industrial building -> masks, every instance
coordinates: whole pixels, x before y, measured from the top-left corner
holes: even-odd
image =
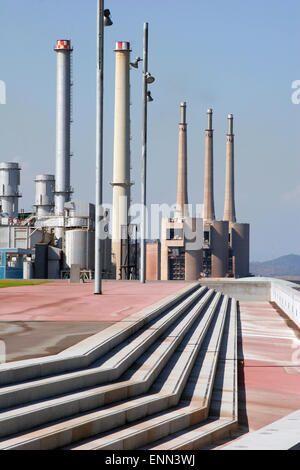
[[[228,128],[226,154],[226,172],[224,217],[222,221],[215,219],[214,194],[213,118],[213,109],[208,109],[207,114],[207,125],[205,141],[204,187],[203,210],[203,222],[196,218],[190,218],[187,212],[188,202],[187,177],[187,137],[186,102],[181,102],[181,120],[179,127],[178,178],[176,211],[173,218],[163,218],[162,223],[161,250],[161,280],[196,280],[202,277],[222,278],[227,277],[247,277],[249,273],[249,224],[236,223],[234,183],[234,149],[233,114],[228,115]],[[187,243],[186,230],[195,234],[195,239],[202,240],[201,248],[196,244]]]
[[[20,183],[20,168],[18,163],[0,163],[0,240],[1,260],[0,273],[1,277],[18,278],[54,278],[69,277],[72,265],[76,265],[87,278],[92,279],[94,266],[95,220],[95,208],[93,204],[70,200],[73,190],[71,186],[71,104],[72,92],[71,59],[73,51],[70,40],[58,40],[55,49],[57,62],[56,123],[56,169],[55,176],[50,174],[40,174],[35,177],[35,200],[33,205],[36,210],[31,214],[20,214],[18,208],[18,201],[21,196],[19,189]],[[104,256],[104,267],[108,262],[107,257]]]
[[[35,188],[34,213],[19,213],[20,183],[20,168],[18,162],[0,163],[0,250],[2,250],[0,272],[2,277],[23,278],[70,278],[73,267],[85,279],[93,279],[95,264],[95,204],[72,199],[73,189],[71,184],[72,60],[73,49],[70,40],[58,40],[54,49],[56,56],[56,175],[46,173],[35,176]],[[178,159],[178,176],[176,209],[172,217],[163,218],[161,222],[161,240],[146,242],[146,280],[195,280],[201,277],[243,277],[249,275],[249,225],[237,223],[235,209],[234,178],[234,149],[233,116],[228,115],[228,127],[226,157],[226,173],[224,217],[222,221],[215,219],[214,196],[213,111],[208,109],[205,145],[203,216],[192,217],[188,212],[187,103],[182,101],[180,108]],[[107,234],[112,221],[111,236],[102,240],[102,277],[120,280],[138,278],[139,253],[138,226],[131,223],[129,212],[131,201],[131,174],[130,131],[130,42],[117,41],[115,51],[115,88],[114,151],[112,193],[112,214],[106,209],[103,219]]]

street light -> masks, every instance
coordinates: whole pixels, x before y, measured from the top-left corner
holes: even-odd
[[[113,24],[110,18],[110,12],[108,9],[104,10],[104,0],[98,0],[97,7],[97,86],[96,91],[97,95],[96,100],[96,185],[95,220],[95,277],[94,294],[102,294],[102,281],[101,244],[100,221],[103,216],[102,202],[103,196],[103,74],[104,66],[103,62],[104,54],[104,26],[109,26]]]
[[[109,9],[105,9],[103,14],[104,16],[104,26],[109,26],[113,25],[113,23],[110,17],[110,11]]]
[[[142,205],[141,222],[141,254],[140,277],[140,282],[145,284],[146,262],[146,212],[146,194],[147,160],[147,103],[153,101],[153,99],[148,91],[148,84],[154,83],[155,79],[148,71],[148,23],[144,23],[143,59],[143,120],[142,143],[142,161],[141,184],[141,201]]]
[[[134,68],[138,69],[138,65],[140,61],[141,61],[143,60],[139,57],[137,57],[134,62],[130,62],[130,65]]]
[[[144,23],[143,57],[143,59],[137,57],[134,62],[129,63],[134,69],[138,69],[139,62],[143,61],[143,122],[142,129],[143,127],[142,136],[142,162],[141,185],[141,203],[142,207],[141,212],[141,246],[140,250],[141,252],[140,256],[141,260],[140,267],[140,282],[145,283],[146,261],[146,247],[145,243],[146,233],[146,182],[147,160],[147,103],[154,101],[149,90],[148,92],[148,84],[152,84],[156,79],[148,72],[148,23]]]
[[[154,101],[151,95],[151,93],[149,90],[147,93],[147,102],[153,102]]]
[[[152,84],[155,80],[155,79],[148,71],[146,74],[146,80],[147,84]]]

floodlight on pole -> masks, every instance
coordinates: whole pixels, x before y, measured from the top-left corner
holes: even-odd
[[[137,57],[134,62],[130,62],[130,65],[134,68],[138,69],[138,66],[139,62],[143,61],[141,60],[144,60],[139,57]]]
[[[104,26],[109,26],[113,24],[110,18],[110,10],[104,10],[104,0],[97,0],[97,76],[96,99],[96,189],[95,212],[95,275],[94,294],[102,294],[102,283],[101,240],[101,222],[103,215],[103,210],[102,206],[103,200],[103,93],[104,51]]]
[[[148,71],[146,74],[146,78],[147,84],[152,84],[155,80],[155,79]]]
[[[110,11],[109,9],[105,9],[103,15],[104,13],[104,26],[109,26],[113,25],[113,23],[110,17]]]
[[[144,23],[143,59],[143,103],[142,148],[142,161],[141,184],[141,204],[142,208],[141,217],[141,227],[140,234],[141,232],[140,261],[140,282],[145,284],[146,276],[146,222],[147,186],[147,125],[148,121],[147,116],[147,103],[153,101],[151,94],[148,90],[148,84],[154,83],[155,79],[148,71],[148,23]]]
[[[149,91],[147,91],[147,102],[151,102],[154,101],[151,95],[151,92]]]

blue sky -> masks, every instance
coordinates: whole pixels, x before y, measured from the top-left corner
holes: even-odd
[[[143,21],[149,21],[149,70],[157,79],[150,89],[155,101],[149,105],[148,190],[148,203],[174,203],[176,196],[179,105],[182,100],[187,101],[188,132],[189,200],[194,204],[203,202],[204,139],[207,107],[214,108],[215,150],[215,200],[217,217],[222,218],[224,202],[226,123],[227,113],[233,113],[236,139],[236,205],[238,221],[251,223],[251,260],[264,260],[290,253],[300,253],[300,105],[291,104],[292,82],[300,78],[300,22],[300,4],[295,0],[240,1],[236,0],[164,0],[151,2],[143,0],[106,0],[106,7],[110,8],[114,25],[105,30],[105,154],[104,199],[109,203],[113,194],[109,183],[112,179],[114,88],[114,48],[116,40],[131,41],[132,58],[142,54]],[[22,194],[21,207],[30,210],[34,197],[33,179],[36,174],[55,172],[55,117],[56,59],[53,47],[57,39],[71,39],[73,43],[73,87],[72,166],[72,183],[77,199],[94,201],[95,122],[96,0],[2,0],[0,19],[0,77],[7,85],[7,105],[0,105],[0,161],[20,161],[22,166]],[[140,197],[140,176],[142,96],[141,71],[131,70],[132,161],[133,200],[138,202]]]

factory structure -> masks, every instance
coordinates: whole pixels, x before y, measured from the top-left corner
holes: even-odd
[[[21,195],[19,190],[21,169],[18,163],[0,163],[0,251],[1,257],[0,278],[23,278],[56,279],[69,276],[72,265],[78,265],[91,279],[94,267],[94,242],[95,208],[93,204],[72,200],[72,191],[70,174],[71,152],[71,89],[72,85],[71,68],[71,61],[73,49],[69,40],[58,40],[54,49],[57,57],[56,131],[56,170],[55,175],[47,174],[40,174],[35,177],[35,191],[34,212],[27,214],[19,212],[18,202]]]
[[[182,102],[180,106],[181,110],[181,120],[179,126],[178,173],[177,200],[175,213],[173,218],[162,218],[161,250],[157,250],[161,259],[159,275],[161,280],[194,280],[204,277],[211,277],[215,278],[232,277],[239,278],[249,276],[249,224],[236,223],[234,183],[234,148],[233,115],[228,115],[228,127],[226,155],[225,207],[223,220],[216,220],[214,202],[214,167],[213,144],[213,109],[208,109],[207,114],[207,125],[205,141],[204,188],[202,218],[191,218],[188,213],[187,166],[187,136],[186,103]],[[149,261],[155,263],[153,253],[149,252]],[[155,272],[149,267],[149,276],[155,277]],[[200,238],[202,242],[201,248],[197,242]],[[191,234],[194,234],[195,241],[191,240]]]
[[[80,278],[91,280],[94,274],[95,242],[95,206],[91,203],[74,200],[71,182],[72,62],[73,51],[70,40],[58,40],[55,47],[57,64],[56,125],[56,166],[55,175],[46,173],[35,176],[35,192],[34,211],[29,213],[19,212],[21,168],[17,162],[0,163],[0,278],[49,279],[71,278],[73,270],[80,273]],[[146,241],[146,280],[194,280],[204,277],[244,277],[249,275],[249,225],[236,222],[234,183],[234,148],[233,115],[228,115],[228,126],[226,160],[225,206],[223,221],[216,220],[214,207],[213,112],[209,108],[205,142],[204,188],[203,214],[192,217],[188,212],[187,106],[183,101],[180,106],[177,203],[173,217],[161,218],[161,240]],[[104,210],[104,219],[107,233],[111,224],[111,235],[102,241],[102,277],[114,279],[139,279],[139,253],[138,226],[131,223],[129,215],[131,195],[130,107],[130,42],[116,42],[114,148],[112,195],[112,213]]]

